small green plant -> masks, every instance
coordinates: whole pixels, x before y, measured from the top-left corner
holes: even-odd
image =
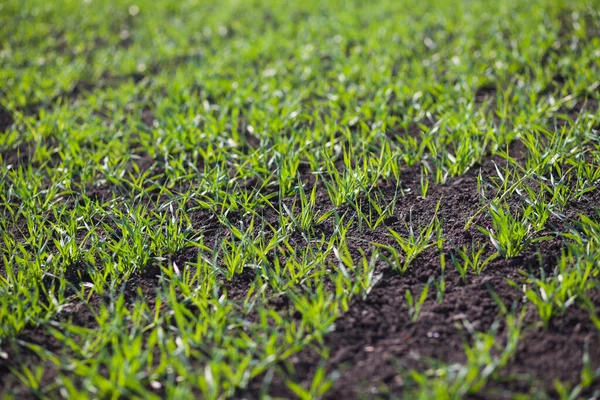
[[[460,275],[463,281],[466,281],[468,271],[472,271],[477,275],[481,274],[485,267],[498,256],[498,252],[493,254],[484,259],[482,257],[486,250],[486,246],[476,246],[473,244],[470,250],[465,247],[463,247],[455,252],[458,254],[452,253],[451,255],[453,263]]]
[[[589,257],[572,249],[563,253],[558,262],[558,266],[556,270],[556,276],[548,277],[542,269],[539,278],[531,278],[530,284],[526,286],[524,295],[537,308],[539,316],[546,327],[550,321],[554,316],[563,312],[577,301],[588,290],[593,288],[594,284],[590,279],[594,266],[597,261],[596,257]]]
[[[525,194],[524,199],[525,205],[522,206],[523,219],[527,221],[531,226],[534,233],[542,231],[545,227],[549,217],[552,215],[552,204],[546,200],[546,194],[544,191],[536,192],[528,185],[523,185]]]
[[[320,399],[329,391],[333,384],[333,381],[326,376],[325,368],[321,365],[314,374],[310,386],[306,389],[303,387],[292,381],[287,381],[286,384],[291,391],[301,400],[307,400]]]
[[[589,344],[586,342],[583,354],[583,366],[580,374],[581,378],[581,382],[573,388],[570,384],[565,384],[557,380],[554,383],[554,387],[560,399],[561,400],[575,400],[581,398],[582,394],[600,379],[600,368],[594,369],[594,365],[592,362],[589,352]]]
[[[423,198],[427,198],[427,195],[429,187],[429,180],[428,175],[425,169],[423,168],[421,169],[420,182],[420,189],[421,197]]]
[[[332,213],[332,211],[324,213],[319,216],[320,212],[316,207],[316,197],[318,185],[318,180],[315,181],[309,197],[307,195],[300,179],[298,179],[298,184],[297,188],[300,204],[300,211],[297,215],[295,212],[298,198],[295,197],[290,209],[280,198],[280,209],[284,210],[291,227],[299,232],[307,233],[317,224],[328,218]]]
[[[355,200],[352,204],[353,208],[356,212],[360,231],[363,231],[363,224],[364,222],[369,230],[375,230],[387,219],[393,216],[395,211],[398,198],[398,195],[402,193],[402,190],[397,183],[393,197],[390,202],[386,200],[386,196],[378,189],[368,193],[365,196],[368,202],[365,204],[363,198]],[[363,204],[366,206],[367,210],[363,210]]]
[[[426,226],[416,230],[411,223],[405,225],[408,232],[407,239],[391,228],[388,228],[389,236],[393,238],[402,251],[402,255],[392,246],[379,243],[372,243],[377,247],[387,250],[391,256],[391,260],[385,257],[389,264],[394,266],[399,272],[404,273],[415,259],[426,249],[435,245],[439,242],[433,239],[435,234],[440,228],[440,223],[436,216],[439,210],[440,202],[438,202],[431,222]]]
[[[449,365],[439,364],[423,372],[413,370],[409,372],[408,379],[414,386],[408,390],[407,394],[410,398],[427,399],[455,399],[462,398],[470,394],[475,394],[485,387],[486,383],[494,378],[499,371],[506,366],[517,350],[524,312],[520,316],[508,315],[506,321],[508,332],[506,343],[502,345],[498,335],[499,324],[495,322],[488,332],[476,332],[469,323],[465,321],[465,327],[472,337],[472,344],[465,344],[466,363],[462,364],[453,364]]]
[[[477,227],[482,233],[489,237],[492,244],[501,256],[508,258],[516,257],[526,248],[532,243],[539,241],[548,239],[548,237],[542,237],[534,238],[531,224],[524,218],[520,218],[514,215],[511,211],[509,205],[505,203],[500,205],[493,203],[490,207],[490,214],[492,221],[493,228],[489,230],[481,227]]]
[[[426,284],[419,295],[418,299],[414,299],[412,292],[408,289],[406,290],[405,295],[405,300],[407,305],[409,317],[410,317],[412,322],[416,322],[418,319],[423,305],[427,298],[429,291],[430,286],[431,282],[431,278]]]

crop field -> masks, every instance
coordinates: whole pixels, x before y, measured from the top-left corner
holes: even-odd
[[[147,399],[376,399],[584,399],[600,397],[600,0],[310,0],[289,2],[277,0],[1,0],[0,17],[0,398]]]

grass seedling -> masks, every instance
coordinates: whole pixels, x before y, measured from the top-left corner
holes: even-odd
[[[289,223],[294,230],[304,233],[310,232],[313,227],[326,219],[332,214],[332,211],[324,213],[320,215],[320,211],[316,209],[316,196],[318,184],[318,180],[316,180],[311,191],[310,196],[307,196],[301,181],[299,177],[298,182],[298,193],[300,204],[300,211],[297,215],[295,212],[296,208],[296,202],[298,198],[294,198],[294,199],[291,209],[280,199],[280,209],[282,209],[288,217]]]
[[[561,400],[575,400],[581,398],[582,394],[600,379],[600,369],[598,368],[594,369],[594,365],[591,360],[588,343],[586,343],[583,353],[583,366],[580,374],[581,378],[581,382],[573,388],[571,385],[565,384],[557,380],[554,383],[555,390]]]
[[[412,322],[417,322],[422,307],[427,298],[429,292],[429,288],[432,281],[433,280],[429,280],[424,287],[419,295],[418,299],[414,299],[411,291],[408,288],[405,293],[405,300],[407,305],[409,317],[410,317]]]
[[[429,187],[429,179],[427,175],[428,175],[425,169],[423,167],[421,170],[420,181],[421,197],[425,199],[426,197],[427,199],[427,194]]]
[[[291,391],[301,400],[310,400],[322,398],[329,390],[332,387],[333,383],[331,379],[327,378],[325,369],[323,366],[319,366],[313,377],[310,385],[308,389],[306,389],[292,381],[287,381],[286,384]]]
[[[595,285],[590,278],[593,272],[595,263],[597,263],[597,256],[590,257],[575,247],[572,247],[560,257],[556,271],[557,275],[552,277],[547,276],[542,269],[539,278],[532,277],[530,285],[525,288],[524,293],[527,298],[537,309],[544,326],[548,326],[552,317],[563,312],[580,298],[584,297],[585,292],[592,289]]]
[[[534,238],[532,234],[532,228],[530,223],[525,219],[513,215],[508,204],[504,203],[499,205],[495,204],[490,205],[490,214],[492,221],[493,229],[489,230],[481,227],[477,227],[482,233],[489,237],[492,244],[501,256],[508,258],[516,257],[526,248],[532,243],[542,240],[548,239],[548,237],[542,237]]]
[[[392,260],[390,260],[385,257],[389,264],[394,266],[400,273],[404,273],[415,259],[426,249],[437,244],[433,239],[437,229],[441,226],[437,216],[441,201],[437,203],[434,215],[430,223],[425,227],[415,230],[412,223],[404,223],[409,234],[407,239],[391,228],[388,228],[389,236],[393,238],[402,251],[402,256],[393,246],[377,243],[372,243],[377,247],[386,250],[390,253]]]
[[[387,202],[385,195],[380,190],[376,190],[371,193],[366,193],[366,198],[368,202],[365,206],[366,211],[363,210],[363,205],[364,199],[359,199],[352,203],[353,207],[356,212],[360,230],[363,231],[363,223],[366,223],[369,230],[375,230],[388,218],[394,215],[396,207],[398,194],[401,193],[401,189],[398,183],[392,200]]]
[[[495,374],[504,368],[516,352],[522,325],[523,314],[517,318],[513,315],[507,315],[508,338],[503,346],[498,333],[499,324],[494,324],[489,332],[475,332],[469,323],[465,322],[466,327],[473,337],[472,344],[465,344],[466,361],[464,364],[438,365],[424,372],[410,371],[408,379],[417,386],[408,392],[411,398],[425,399],[430,398],[451,399],[462,398],[470,394],[475,394],[485,387],[486,383],[494,378]]]
[[[460,275],[463,281],[466,281],[468,272],[473,271],[476,275],[480,275],[485,267],[498,256],[497,252],[484,259],[482,257],[486,250],[486,246],[475,246],[474,243],[469,251],[465,246],[455,252],[458,254],[452,253],[451,255],[453,263]]]

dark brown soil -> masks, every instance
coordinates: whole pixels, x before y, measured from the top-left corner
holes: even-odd
[[[465,361],[464,345],[473,339],[464,327],[467,320],[477,331],[488,331],[496,321],[502,336],[505,331],[503,310],[519,310],[523,309],[522,292],[508,284],[507,279],[523,285],[528,275],[539,275],[541,269],[551,274],[564,244],[558,236],[530,247],[519,257],[510,260],[496,259],[479,275],[469,274],[464,281],[451,264],[451,254],[459,247],[489,242],[477,229],[477,225],[489,227],[489,219],[482,213],[468,231],[464,229],[466,221],[480,209],[476,175],[481,171],[483,176],[495,176],[492,161],[500,163],[500,159],[486,159],[462,177],[450,179],[445,185],[432,185],[426,199],[419,196],[420,172],[418,168],[406,169],[401,178],[405,194],[399,200],[395,215],[374,231],[362,230],[355,224],[349,234],[353,255],[358,256],[358,248],[368,249],[371,241],[391,243],[386,235],[388,226],[402,233],[404,222],[426,223],[431,220],[437,203],[442,200],[438,216],[443,223],[446,289],[442,299],[438,299],[433,286],[416,323],[410,319],[404,293],[409,289],[418,295],[429,279],[440,280],[442,273],[438,251],[431,249],[423,253],[403,275],[380,262],[376,272],[383,276],[366,298],[355,297],[346,313],[335,322],[335,330],[325,338],[325,347],[331,351],[325,369],[338,376],[327,398],[344,399],[383,397],[401,397],[411,387],[403,371],[410,368],[425,371],[435,362],[460,363]],[[523,334],[516,354],[507,367],[493,378],[480,394],[481,398],[505,398],[516,393],[546,393],[555,397],[554,380],[573,385],[579,384],[584,349],[587,345],[593,368],[600,366],[600,352],[597,330],[584,310],[576,304],[553,319],[547,328],[543,328],[536,311],[530,308],[525,312]],[[315,347],[303,350],[281,365],[268,390],[271,396],[293,397],[285,384],[286,377],[309,384],[320,358]],[[160,284],[160,268],[150,266],[123,287],[127,302],[135,300],[140,293],[151,300]],[[9,354],[9,361],[0,362],[0,396],[5,388],[20,387],[9,372],[9,366],[36,362],[36,357],[14,341],[2,350]],[[193,228],[207,233],[209,247],[217,245],[217,238],[227,233],[214,217],[200,212],[192,217]],[[93,325],[90,308],[104,300],[98,296],[90,305],[72,304],[55,318],[68,319],[83,326]],[[256,276],[253,271],[248,270],[231,281],[222,284],[231,299],[242,300]],[[17,339],[58,352],[60,345],[41,328],[29,327]],[[600,203],[600,194],[597,190],[580,202],[570,204],[564,214],[574,218],[578,213],[591,214]],[[239,393],[239,397],[252,398],[260,397],[264,376],[252,381],[248,390]],[[171,257],[179,265],[197,258],[196,250],[188,249]],[[554,217],[544,235],[564,231],[568,221]],[[318,188],[323,212],[331,208],[324,188]],[[44,382],[52,382],[57,372],[49,366],[44,376]],[[382,184],[381,191],[391,199],[395,186]],[[85,273],[77,273],[68,279],[75,285],[85,279]],[[143,118],[149,126],[154,120],[150,110],[145,110]],[[600,292],[591,294],[591,301],[600,308]],[[263,216],[275,224],[277,219],[265,209]],[[105,193],[95,193],[100,198],[111,198],[111,188]],[[330,234],[325,223],[318,227],[324,235]],[[282,300],[281,311],[286,312],[287,301]]]
[[[13,118],[12,113],[4,108],[4,107],[0,106],[0,133],[2,133],[6,131],[14,122]]]

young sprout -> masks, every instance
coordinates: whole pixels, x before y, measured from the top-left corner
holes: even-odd
[[[384,194],[377,188],[373,193],[367,193],[365,198],[369,201],[366,205],[367,211],[364,211],[362,206],[363,202],[363,199],[359,199],[352,203],[353,207],[356,212],[360,230],[363,231],[363,223],[366,223],[368,230],[374,230],[384,222],[388,218],[394,215],[398,194],[402,192],[398,182],[396,188],[393,199],[390,201],[386,199]],[[386,205],[382,207],[381,203],[385,203]]]
[[[333,385],[333,380],[327,377],[325,367],[321,365],[317,369],[313,376],[309,387],[306,389],[300,385],[290,380],[286,382],[287,387],[301,400],[317,400],[322,398],[330,389]]]
[[[475,246],[474,243],[469,251],[466,246],[464,246],[456,251],[457,255],[454,253],[451,254],[452,260],[455,267],[459,273],[463,281],[466,281],[467,276],[469,269],[477,275],[481,274],[486,265],[497,257],[499,253],[495,253],[485,259],[481,259],[486,250],[486,246]]]
[[[505,258],[511,258],[517,256],[532,243],[543,240],[547,240],[549,237],[544,237],[534,238],[531,225],[527,219],[523,217],[519,218],[512,213],[508,204],[506,203],[499,205],[495,202],[490,205],[490,214],[492,221],[493,228],[488,230],[482,227],[477,227],[481,232],[490,238],[491,243],[495,247],[499,254]]]
[[[486,386],[487,382],[494,378],[494,374],[506,366],[516,352],[522,328],[522,321],[525,314],[521,313],[518,317],[509,313],[505,323],[506,329],[505,338],[500,340],[499,323],[494,323],[488,332],[477,332],[468,321],[463,322],[472,339],[465,344],[464,352],[467,358],[463,363],[446,365],[435,362],[431,368],[423,372],[411,370],[407,378],[416,385],[409,386],[408,397],[418,399],[457,399],[466,397],[470,394],[476,393]]]
[[[318,215],[322,212],[316,208],[316,197],[318,185],[318,180],[316,180],[311,191],[310,196],[307,196],[300,178],[298,178],[298,191],[300,203],[300,210],[299,215],[295,213],[298,198],[294,198],[294,200],[290,210],[280,198],[280,209],[283,209],[288,218],[289,224],[293,229],[299,232],[306,233],[310,232],[314,227],[317,224],[323,221],[332,215],[332,211],[327,212],[322,215]]]
[[[439,241],[433,240],[436,233],[440,228],[440,222],[437,217],[441,201],[441,199],[437,204],[434,214],[430,223],[423,228],[415,230],[412,224],[405,224],[408,234],[407,239],[391,228],[388,228],[389,236],[394,239],[396,243],[402,250],[402,257],[395,247],[389,245],[372,242],[374,246],[387,250],[391,255],[392,261],[383,256],[389,264],[394,266],[400,273],[404,273],[415,259],[424,251],[430,247],[436,245]]]
[[[524,185],[527,195],[525,199],[526,205],[523,206],[523,218],[528,221],[532,227],[534,233],[542,231],[545,227],[547,221],[551,214],[551,204],[546,201],[545,194],[544,192],[537,194],[532,188],[527,185]]]
[[[424,287],[421,292],[418,299],[415,300],[411,291],[408,288],[405,293],[405,299],[408,309],[409,316],[413,322],[417,322],[422,307],[427,298],[429,292],[429,288],[432,281],[430,278]]]
[[[420,181],[421,197],[423,198],[427,198],[427,196],[429,185],[429,180],[427,171],[423,167],[421,170]]]

